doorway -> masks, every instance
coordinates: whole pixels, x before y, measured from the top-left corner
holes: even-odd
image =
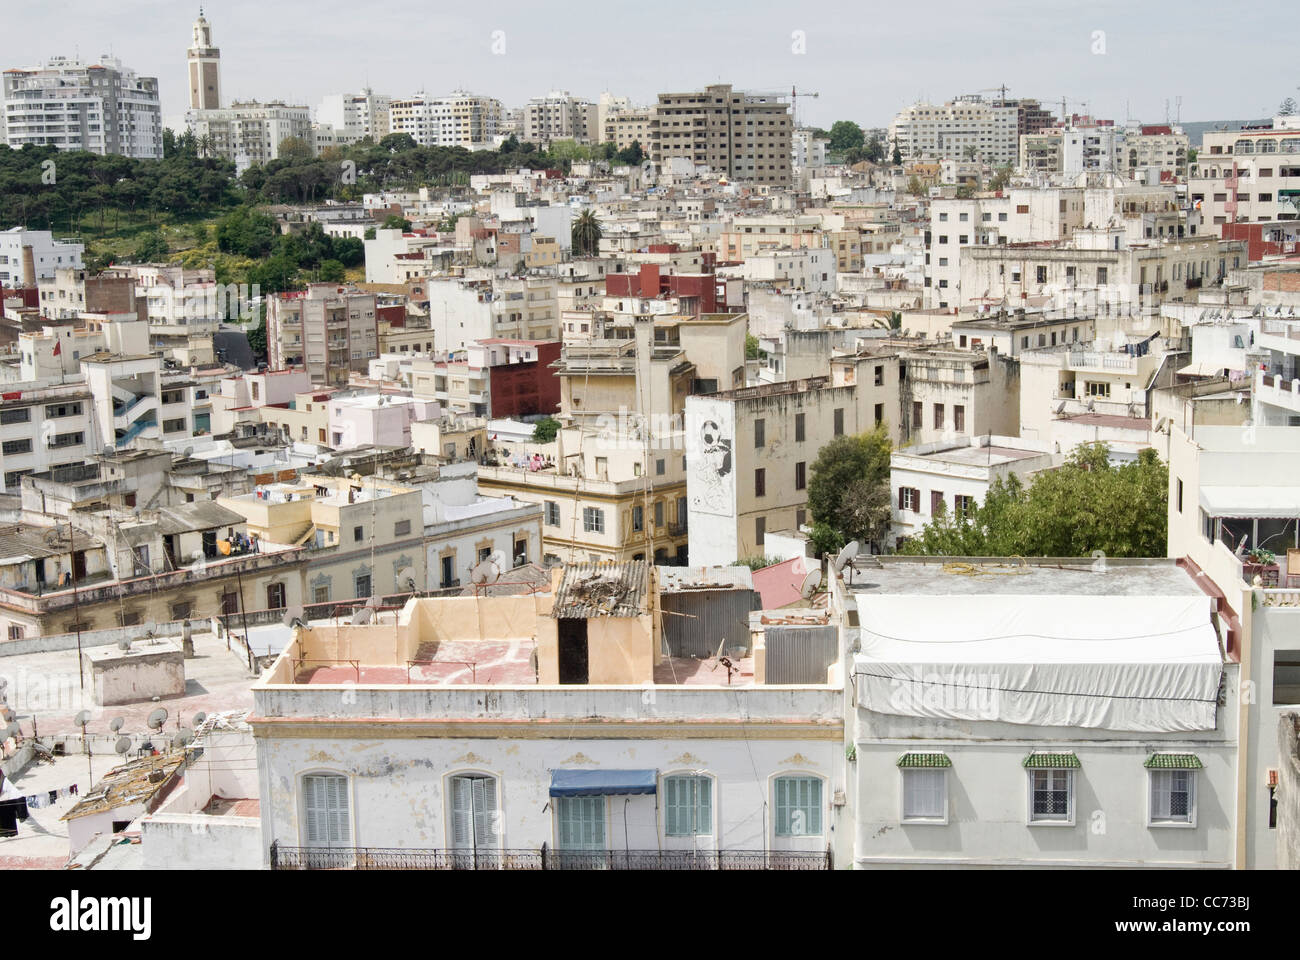
[[[558,661],[559,683],[564,684],[586,684],[588,680],[588,650],[587,623],[586,619],[562,618],[558,620]]]

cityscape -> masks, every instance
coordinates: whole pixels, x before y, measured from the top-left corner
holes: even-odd
[[[378,61],[346,56],[348,25],[337,24],[336,87],[305,98],[277,79],[229,69],[251,29],[216,3],[203,10],[158,5],[152,60],[80,52],[92,38],[53,28],[5,51],[0,130],[0,864],[9,871],[824,871],[959,868],[1300,869],[1300,112],[1292,84],[1256,84],[1231,115],[1190,112],[1192,95],[1133,93],[1150,115],[1108,112],[1115,95],[1060,97],[1058,76],[1011,87],[981,69],[912,102],[794,82],[778,57],[742,77],[650,61],[634,85],[546,90],[562,61],[523,99],[503,94],[490,61],[474,76],[426,67],[427,89],[391,82]],[[1096,29],[1078,42],[1097,56],[1122,33]],[[777,38],[798,57],[813,40],[793,26]],[[505,17],[483,48],[523,41]],[[78,929],[75,889],[51,929]],[[1169,908],[1131,892],[1128,910]]]

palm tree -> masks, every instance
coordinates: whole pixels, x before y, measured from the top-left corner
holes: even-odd
[[[602,225],[591,208],[585,208],[574,220],[571,231],[571,239],[574,252],[580,255],[593,255],[598,252],[599,242],[602,236]]]

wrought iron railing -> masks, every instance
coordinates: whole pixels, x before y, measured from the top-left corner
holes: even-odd
[[[645,870],[649,871],[714,870],[831,870],[834,864],[830,850],[820,851],[739,851],[645,850],[557,851],[545,845],[539,850],[502,850],[480,851],[355,847],[285,847],[276,843],[270,847],[270,866],[274,870]]]

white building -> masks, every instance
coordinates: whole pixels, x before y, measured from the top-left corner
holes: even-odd
[[[891,454],[890,486],[893,509],[893,535],[900,538],[919,534],[934,518],[941,508],[947,517],[961,517],[982,503],[993,481],[1016,475],[1027,485],[1031,474],[1051,467],[1056,460],[1043,446],[1018,438],[986,435],[967,437],[953,435],[950,439],[904,448]]]
[[[266,102],[249,101],[233,103],[229,108],[210,110],[190,110],[185,118],[189,130],[213,155],[232,161],[241,169],[254,164],[261,165],[278,158],[281,146],[287,138],[300,139],[310,147],[315,143],[309,107],[278,101]]]
[[[53,279],[57,269],[72,268],[79,270],[83,268],[84,243],[76,241],[54,239],[51,231],[29,230],[16,226],[0,232],[0,286],[13,287],[36,284],[36,281]],[[33,264],[36,276],[28,278],[25,274],[23,248],[28,246],[32,247]]]
[[[567,91],[553,91],[544,96],[530,99],[524,110],[524,131],[521,140],[544,145],[554,140],[574,140],[579,143],[600,142],[602,128],[598,122],[599,114],[597,105],[585,99],[574,97]]]
[[[1077,567],[1039,566],[1019,560],[989,559],[969,571],[953,571],[940,559],[885,558],[852,573],[861,631],[860,650],[851,663],[857,705],[849,721],[854,751],[855,867],[977,866],[1052,867],[1096,866],[1227,867],[1233,864],[1237,778],[1237,667],[1221,654],[1214,598],[1201,589],[1196,578],[1172,560],[1081,562]]]
[[[431,97],[421,93],[412,97],[392,99],[389,105],[389,133],[407,133],[421,146],[460,146],[470,149],[485,149],[491,147],[500,130],[503,110],[500,100],[471,94],[465,91],[457,91],[445,97]]]
[[[162,122],[157,78],[138,76],[116,59],[106,55],[92,63],[58,56],[35,68],[6,70],[3,75],[4,122],[7,142],[14,150],[24,145],[53,146],[61,150],[83,150],[102,155],[114,154],[140,159],[162,159]]]
[[[1018,157],[1018,138],[1019,108],[1015,103],[996,105],[977,96],[964,96],[940,105],[917,103],[901,111],[889,125],[889,142],[898,148],[903,158],[965,158],[969,153],[983,161],[997,165],[1014,164]]]
[[[392,98],[377,94],[367,88],[356,94],[333,94],[325,96],[316,109],[315,118],[318,125],[332,129],[336,145],[351,144],[369,136],[376,143],[389,133],[389,116]]]

